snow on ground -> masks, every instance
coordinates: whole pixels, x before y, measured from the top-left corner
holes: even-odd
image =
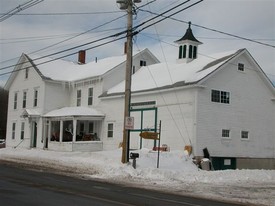
[[[129,164],[121,164],[121,150],[96,152],[60,152],[36,149],[22,149],[6,148],[0,150],[0,160],[5,160],[31,164],[50,168],[62,171],[70,175],[77,175],[87,178],[95,178],[101,180],[110,182],[130,185],[145,188],[171,192],[184,195],[190,195],[229,201],[236,201],[250,204],[275,206],[275,170],[236,170],[214,171],[207,171],[199,170],[192,162],[191,158],[187,156],[182,151],[160,152],[160,168],[156,169],[157,161],[157,153],[144,149],[137,151],[141,156],[137,160],[137,169],[135,169]]]

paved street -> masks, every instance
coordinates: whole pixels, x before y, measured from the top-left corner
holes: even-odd
[[[9,163],[0,161],[0,201],[2,206],[41,205],[39,206],[48,205],[58,206],[63,205],[69,206],[78,205],[84,206],[89,205],[102,205],[106,206],[111,205],[158,205],[173,206],[177,205],[188,206],[227,206],[235,204],[224,203],[207,200],[162,193],[148,190],[129,187],[90,180],[87,180],[60,175],[47,172],[41,169],[31,170],[25,169],[19,165],[13,165]]]

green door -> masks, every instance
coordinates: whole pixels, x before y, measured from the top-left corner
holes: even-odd
[[[211,159],[214,170],[221,170],[232,169],[236,169],[236,158],[228,157],[211,157]]]

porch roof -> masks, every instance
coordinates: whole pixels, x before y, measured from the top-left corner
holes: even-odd
[[[41,116],[41,112],[37,109],[24,109],[23,114],[22,112],[21,117],[26,118],[33,117],[37,117]]]
[[[105,115],[101,112],[93,108],[83,107],[63,107],[63,108],[51,111],[44,115],[42,116],[45,117],[49,117],[47,118],[53,117],[51,118],[60,117],[96,117],[100,118],[100,119],[105,117]]]

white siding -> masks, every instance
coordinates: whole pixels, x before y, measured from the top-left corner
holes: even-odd
[[[25,109],[35,109],[41,111],[44,106],[44,102],[43,100],[44,96],[43,91],[44,93],[44,83],[41,78],[36,71],[32,68],[30,68],[28,73],[28,79],[25,78],[25,70],[18,71],[16,75],[12,84],[9,89],[9,103],[8,107],[7,128],[7,134],[6,136],[7,146],[17,146],[21,141],[20,137],[21,131],[21,122],[25,121],[24,141],[19,145],[25,147],[30,147],[31,141],[30,143],[31,133],[31,126],[28,120],[21,117],[22,114]],[[41,131],[42,123],[39,119],[36,120],[38,124],[37,139],[37,143],[38,147],[41,143],[42,133]],[[34,91],[36,88],[39,92],[38,93],[38,104],[35,108],[33,104],[34,98]],[[22,108],[23,102],[23,91],[27,92],[26,108]],[[12,123],[15,122],[16,126],[15,139],[12,139]],[[14,93],[16,92],[18,93],[17,100],[17,109],[14,109]],[[31,64],[25,64],[21,66],[27,67]]]
[[[275,104],[271,100],[274,96],[271,90],[263,80],[259,71],[254,64],[249,61],[245,56],[241,56],[237,61],[232,62],[205,82],[206,89],[200,91],[198,97],[198,109],[197,113],[198,117],[197,128],[197,147],[195,151],[195,155],[203,155],[202,149],[207,147],[211,156],[245,157],[274,158],[274,140],[275,134],[274,129],[275,123],[274,119],[275,109]],[[230,92],[230,104],[227,104],[211,102],[211,89],[215,89]],[[221,129],[230,129],[230,139],[221,138]],[[249,140],[242,140],[240,136],[242,130],[249,131]],[[241,72],[237,70],[237,66],[238,62],[244,63],[245,67],[245,71]]]
[[[167,144],[172,149],[179,149],[183,150],[185,145],[188,145],[194,141],[193,137],[195,118],[195,100],[196,88],[191,88],[189,89],[177,90],[153,93],[151,94],[133,95],[131,102],[137,102],[156,101],[157,111],[158,109],[157,120],[158,127],[160,120],[162,121],[161,144]],[[124,108],[124,99],[122,98],[103,99],[101,105],[106,113],[103,129],[103,141],[104,149],[112,149],[117,148],[122,139]],[[144,117],[143,128],[152,128],[154,124],[155,113],[151,111],[144,111]],[[139,136],[139,132],[131,132],[131,148],[139,148],[139,144],[140,140]],[[114,122],[115,128],[114,135],[115,133],[114,139],[108,139],[106,130],[108,122]],[[131,115],[135,117],[135,129],[140,129],[140,113],[136,112],[132,112]],[[142,147],[152,149],[153,145],[153,140],[146,140],[142,139]]]

